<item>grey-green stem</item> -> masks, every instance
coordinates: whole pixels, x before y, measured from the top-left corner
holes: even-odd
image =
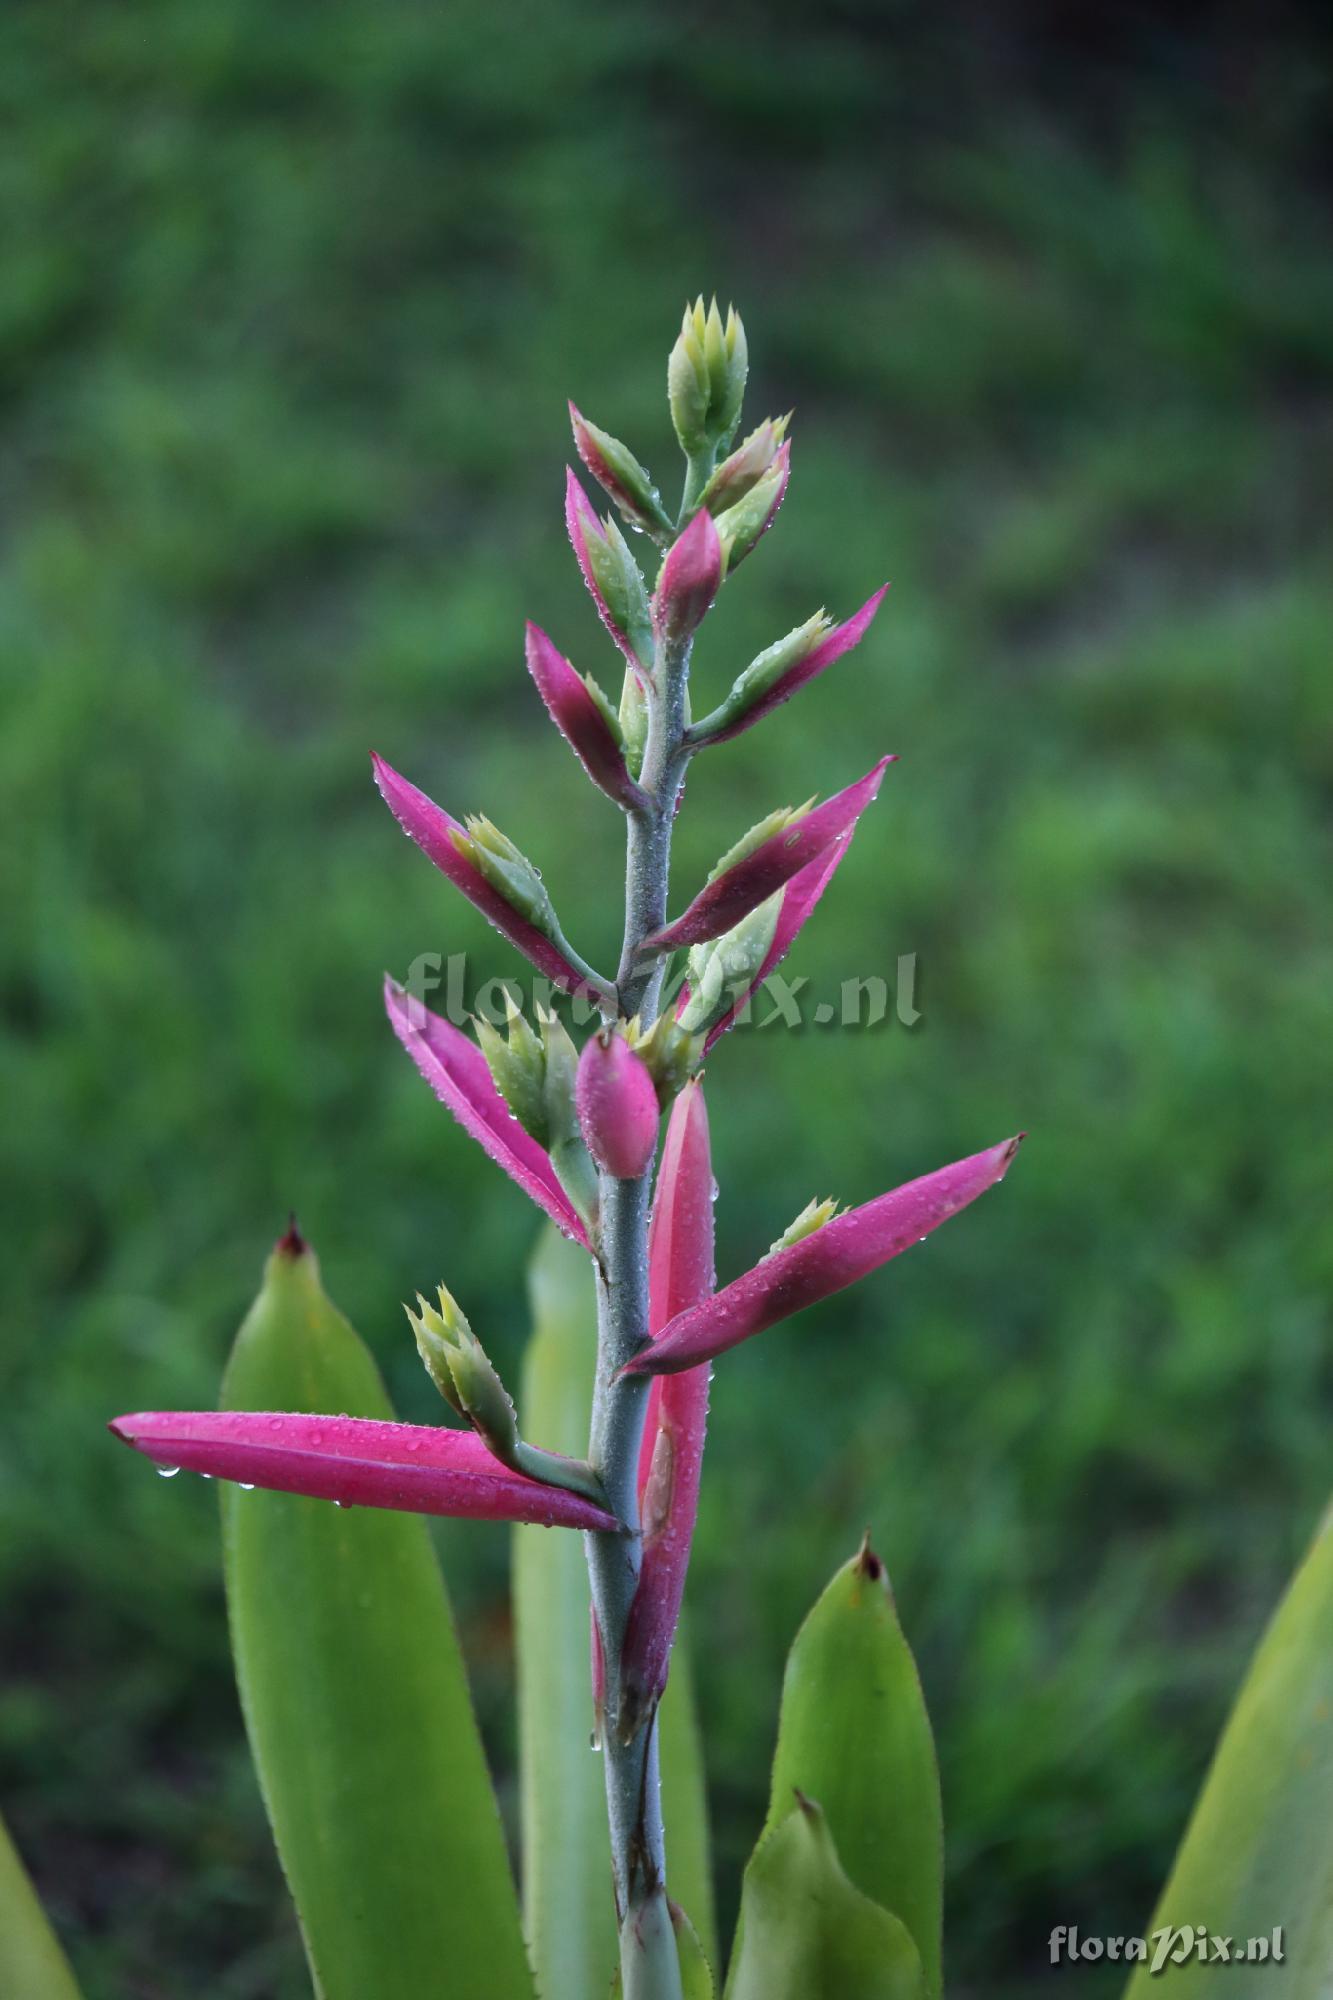
[[[638,1468],[650,1381],[647,1376],[616,1378],[617,1372],[648,1340],[648,1238],[650,1171],[634,1181],[600,1175],[597,1368],[588,1457],[612,1508],[631,1531],[626,1534],[591,1533],[586,1538],[593,1608],[605,1661],[604,1749],[614,1882],[619,1916],[643,1915],[643,1935],[660,1935],[665,1916],[666,1869],[655,1714],[624,1744],[618,1728],[620,1655],[640,1567]],[[621,1015],[651,1023],[659,1011],[664,968],[662,959],[639,960],[642,940],[665,923],[672,826],[689,753],[684,744],[689,644],[659,648],[640,783],[646,805],[628,817],[625,930],[617,982]],[[649,2000],[680,2000],[679,1974],[673,1951],[633,1965],[624,1967],[625,1987]]]

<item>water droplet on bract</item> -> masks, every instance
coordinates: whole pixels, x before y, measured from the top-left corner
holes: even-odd
[[[239,1490],[247,1492],[254,1491],[254,1482],[238,1482]]]
[[[206,1481],[211,1481],[214,1476],[204,1472],[201,1472],[199,1476]]]
[[[603,1745],[594,1731],[590,1736],[589,1740],[590,1748],[594,1753],[600,1753]]]
[[[716,1203],[719,1198],[720,1190],[717,1179],[713,1177],[710,1187],[710,1201]]]
[[[334,1505],[339,1509],[346,1509],[347,1503],[341,1500],[335,1500]]]
[[[156,1469],[160,1477],[165,1478],[173,1478],[180,1472],[180,1466],[157,1465]]]

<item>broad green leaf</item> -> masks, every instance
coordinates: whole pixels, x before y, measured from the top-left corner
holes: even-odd
[[[1228,1941],[1232,1953],[1245,1953],[1281,1929],[1282,1960],[1249,1958],[1242,1964],[1217,1958],[1210,1941],[1207,1960],[1191,1956],[1151,1974],[1156,1937],[1148,1937],[1149,1959],[1138,1966],[1128,1988],[1129,2000],[1150,2000],[1162,1994],[1193,2000],[1232,2000],[1243,1989],[1245,2000],[1325,2000],[1333,1991],[1333,1518],[1326,1521],[1269,1625],[1230,1716],[1152,1924],[1154,1934],[1169,1926],[1177,1934],[1185,1926]]]
[[[904,1924],[857,1889],[842,1868],[826,1816],[814,1802],[800,1797],[791,1811],[763,1836],[747,1868],[743,1885],[741,1938],[726,1989],[727,2000],[920,2000],[926,1990],[919,1953]]]
[[[575,2000],[608,1992],[618,1960],[603,1764],[590,1745],[592,1723],[589,1586],[582,1537],[521,1526],[514,1531],[514,1587],[521,1771],[524,1926],[542,2000]],[[519,1404],[524,1433],[548,1448],[579,1456],[586,1452],[595,1360],[595,1298],[590,1257],[551,1227],[544,1232],[529,1274],[533,1329],[524,1364]]]
[[[321,2000],[419,2000],[447,1989],[451,2000],[533,2000],[512,1880],[449,1605],[424,1522],[402,1513],[340,1509],[315,1499],[227,1488],[222,1494],[227,1595],[238,1682],[254,1760]],[[316,1259],[307,1248],[285,1238],[268,1263],[263,1291],[238,1335],[224,1383],[224,1407],[391,1417],[387,1396],[370,1355],[320,1288]]]
[[[668,1685],[659,1708],[661,1786],[667,1853],[667,1881],[670,1898],[687,1912],[707,1960],[719,1964],[703,1752],[698,1723],[687,1618],[682,1615],[672,1653]]]
[[[0,1820],[0,1994],[15,1996],[13,2000],[80,2000],[75,1979],[4,1824]]]
[[[796,1790],[822,1806],[846,1874],[861,1891],[902,1920],[915,1941],[932,1997],[940,1992],[943,1837],[938,1774],[933,1741],[915,1663],[899,1624],[883,1566],[868,1545],[838,1571],[807,1617],[791,1649],[785,1676],[766,1833],[787,1817]]]

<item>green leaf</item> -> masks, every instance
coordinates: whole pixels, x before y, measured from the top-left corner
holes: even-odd
[[[0,1993],[14,1996],[14,2000],[79,2000],[79,1988],[4,1823],[0,1820]]]
[[[710,1956],[697,1930],[683,1907],[673,1897],[670,1912],[677,1943],[681,1978],[682,2000],[714,2000],[715,1987],[710,1964]]]
[[[687,1618],[681,1618],[672,1652],[669,1682],[659,1708],[660,1756],[663,1815],[666,1835],[668,1892],[673,1902],[684,1907],[708,1961],[719,1964],[703,1752],[697,1715]]]
[[[252,1752],[320,2000],[419,2000],[447,1984],[451,2000],[533,2000],[512,1880],[450,1609],[424,1522],[411,1516],[376,1510],[340,1510],[320,1500],[227,1488],[222,1495],[226,1576],[233,1651]],[[286,1238],[270,1259],[263,1289],[237,1339],[224,1382],[223,1407],[393,1416],[376,1367],[358,1338],[320,1289],[316,1258],[298,1239]]]
[[[938,1773],[931,1731],[915,1663],[899,1625],[883,1566],[868,1544],[835,1574],[796,1637],[787,1663],[766,1833],[786,1818],[796,1790],[822,1805],[845,1870],[856,1886],[903,1921],[916,1943],[931,1997],[940,1992],[943,1838]]]
[[[826,1817],[814,1802],[800,1797],[795,1806],[761,1840],[747,1868],[743,1885],[741,1938],[726,1989],[726,2000],[920,2000],[926,1989],[919,1954],[905,1925],[862,1893],[844,1872]]]
[[[1247,2000],[1322,2000],[1333,1991],[1333,1627],[1333,1523],[1330,1516],[1298,1571],[1265,1634],[1231,1713],[1151,1927],[1203,1927],[1241,1951],[1281,1927],[1284,1959],[1244,1964],[1192,1957],[1151,1974],[1154,1937],[1148,1940],[1149,1959],[1138,1966],[1127,1990],[1131,2000],[1149,2000],[1164,1993],[1185,2000],[1232,2000],[1242,1986]]]
[[[604,1769],[589,1745],[592,1725],[589,1586],[582,1537],[522,1526],[514,1531],[514,1586],[521,1770],[524,1925],[542,2000],[576,2000],[608,1992],[618,1961],[618,1936],[611,1880]],[[586,1452],[595,1360],[595,1297],[590,1257],[551,1227],[545,1231],[529,1272],[534,1326],[521,1381],[520,1408],[525,1431],[555,1451]]]

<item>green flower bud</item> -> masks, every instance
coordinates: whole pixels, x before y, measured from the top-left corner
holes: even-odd
[[[619,728],[631,774],[637,778],[641,770],[648,732],[648,708],[646,692],[639,676],[631,669],[627,669],[622,692],[618,720]]]
[[[437,1387],[454,1409],[471,1423],[497,1457],[507,1464],[515,1465],[519,1439],[515,1409],[498,1375],[453,1297],[442,1284],[438,1289],[438,1309],[418,1294],[417,1312],[406,1309],[423,1362]]]
[[[673,424],[682,448],[691,458],[729,442],[738,423],[748,367],[747,345],[742,322],[730,307],[724,325],[715,298],[706,313],[702,296],[685,312],[680,333],[668,361],[668,395]]]
[[[762,652],[743,670],[718,708],[708,719],[709,732],[724,730],[753,707],[785,673],[808,657],[833,623],[822,609],[811,618]]]
[[[559,930],[555,912],[538,870],[507,837],[486,817],[477,815],[466,818],[465,831],[456,829],[450,834],[455,847],[508,903],[537,928],[551,937]]]
[[[784,498],[790,475],[790,443],[783,443],[771,466],[744,496],[716,517],[716,525],[723,552],[724,574],[732,572],[751,551],[775,519]]]
[[[703,1036],[688,1030],[669,1010],[659,1015],[650,1028],[645,1031],[637,1018],[628,1025],[627,1038],[648,1069],[656,1090],[659,1105],[664,1111],[700,1066],[703,1054]]]
[[[616,523],[608,516],[600,522],[601,534],[589,534],[586,539],[586,554],[596,587],[605,602],[609,616],[617,628],[625,634],[635,654],[645,667],[651,667],[655,645],[647,586],[637,563]]]
[[[542,1146],[548,1145],[549,1133],[545,1094],[546,1059],[543,1044],[507,993],[507,1039],[489,1022],[479,1015],[474,1022],[477,1038],[498,1091],[525,1131]]]
[[[830,1198],[819,1201],[812,1199],[771,1246],[765,1256],[772,1256],[811,1235],[839,1213],[837,1202]]]
[[[779,890],[747,915],[740,923],[721,937],[690,949],[688,956],[689,1000],[678,1018],[681,1027],[695,1034],[704,1032],[727,1012],[737,995],[750,988],[764,962],[777,930],[784,891]]]
[[[614,501],[625,519],[638,529],[656,536],[671,532],[674,525],[662,506],[660,496],[647,471],[623,443],[587,420],[571,402],[569,407],[576,448],[584,466]]]

